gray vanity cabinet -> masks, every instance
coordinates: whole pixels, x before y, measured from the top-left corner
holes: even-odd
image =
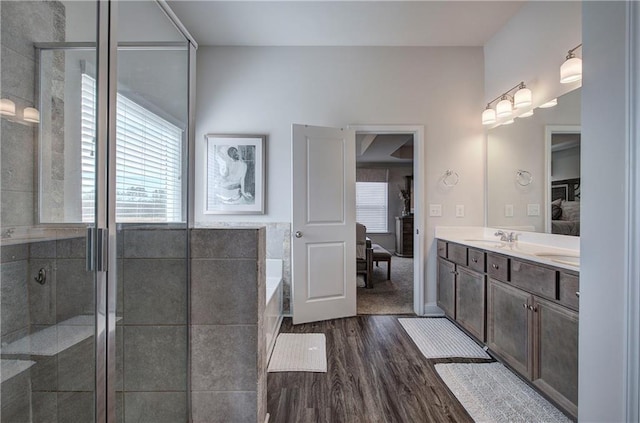
[[[488,283],[487,314],[487,346],[517,371],[531,380],[532,375],[533,361],[531,354],[531,336],[533,322],[528,311],[531,304],[531,295],[518,289],[490,278]]]
[[[486,288],[485,275],[471,270],[464,267],[458,266],[457,271],[456,294],[456,321],[466,329],[479,340],[485,342],[485,316]],[[472,250],[469,250],[470,254]]]
[[[456,265],[453,263],[438,257],[438,272],[437,295],[437,304],[445,313],[445,314],[455,320],[455,305],[456,283]]]
[[[533,344],[534,350],[533,383],[555,400],[572,414],[577,416],[578,390],[578,313],[543,299],[533,296],[533,309],[534,329]]]

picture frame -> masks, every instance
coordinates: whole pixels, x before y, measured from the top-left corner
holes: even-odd
[[[203,214],[265,214],[265,191],[266,135],[214,134],[206,134],[205,210]]]

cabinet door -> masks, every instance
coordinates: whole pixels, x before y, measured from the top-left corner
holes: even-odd
[[[438,258],[438,265],[437,304],[450,318],[455,318],[455,296],[456,274],[455,264],[445,260]]]
[[[533,383],[575,416],[577,416],[578,390],[578,313],[534,296],[533,308],[534,328],[534,366]]]
[[[531,301],[531,295],[518,289],[489,278],[488,289],[487,344],[492,351],[501,357],[518,372],[531,379],[533,364],[531,354],[530,334],[532,330],[532,321],[528,307]]]
[[[479,340],[485,342],[485,315],[486,293],[485,275],[475,272],[463,267],[458,267],[456,287],[456,320]]]

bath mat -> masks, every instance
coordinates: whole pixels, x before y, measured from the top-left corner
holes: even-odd
[[[557,422],[570,423],[570,419],[500,363],[478,363],[468,364],[464,363],[440,364],[435,365],[436,370],[446,384],[474,420],[476,422],[544,422],[548,423]]]
[[[447,319],[443,318],[400,318],[398,320],[419,349],[426,358],[448,358],[452,357],[465,358],[484,358],[489,359],[490,357],[484,350],[463,332]]]
[[[327,372],[326,343],[325,335],[316,333],[310,334],[300,334],[282,333],[277,336],[276,342],[268,367],[268,372],[289,372],[293,371],[314,372]]]

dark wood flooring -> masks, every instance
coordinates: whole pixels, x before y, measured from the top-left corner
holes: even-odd
[[[285,319],[280,332],[289,333],[325,333],[327,342],[328,373],[289,372],[268,374],[268,411],[271,415],[269,423],[311,423],[315,422],[334,423],[362,423],[473,422],[471,418],[437,374],[433,364],[445,362],[485,362],[489,360],[457,359],[426,360],[394,316],[374,316],[370,315],[293,326],[290,319]]]

